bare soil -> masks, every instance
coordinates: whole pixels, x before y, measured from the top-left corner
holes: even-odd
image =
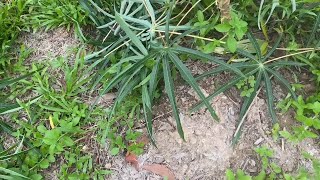
[[[157,148],[151,145],[147,146],[143,155],[139,156],[138,160],[140,165],[156,163],[166,165],[175,175],[176,179],[202,179],[206,180],[211,179],[224,179],[226,169],[230,168],[234,170],[240,168],[253,175],[259,172],[261,162],[253,149],[260,146],[265,145],[275,151],[275,156],[273,160],[281,166],[286,171],[291,172],[295,172],[301,167],[311,167],[311,163],[303,158],[301,153],[306,151],[315,156],[320,156],[320,146],[311,140],[307,140],[295,145],[282,140],[275,142],[271,136],[271,121],[267,109],[266,102],[263,97],[263,93],[256,98],[244,124],[242,136],[238,144],[232,146],[231,141],[237,125],[239,109],[242,101],[234,90],[225,94],[221,94],[212,100],[212,104],[217,113],[220,118],[220,122],[214,121],[207,110],[203,109],[198,112],[190,113],[186,110],[199,99],[192,89],[181,82],[181,80],[177,80],[176,92],[181,112],[180,114],[186,139],[185,142],[180,138],[175,128],[175,123],[170,112],[170,106],[165,96],[161,98],[160,103],[154,108],[156,112],[154,121],[155,127],[155,136]],[[46,59],[49,57],[56,57],[64,54],[71,48],[75,46],[79,43],[74,37],[72,32],[68,32],[63,29],[58,30],[33,34],[27,34],[21,39],[26,45],[26,46],[35,50],[31,57],[32,61]],[[94,133],[86,136],[92,138],[92,142],[83,148],[95,156],[97,164],[113,171],[109,179],[116,180],[164,179],[159,176],[144,170],[137,171],[133,166],[125,162],[124,156],[111,157],[108,153],[108,150],[102,147],[96,142]],[[200,83],[203,89],[204,93],[209,94],[215,88],[215,84],[220,84],[225,82],[228,77],[228,73],[224,75],[216,78],[210,78]],[[286,114],[278,114],[282,125],[296,123],[291,112]],[[202,72],[211,67],[198,63],[188,63],[194,74]],[[275,88],[279,98],[284,96],[280,88]],[[55,169],[47,171],[54,173]],[[51,176],[47,177],[51,179],[55,179]]]

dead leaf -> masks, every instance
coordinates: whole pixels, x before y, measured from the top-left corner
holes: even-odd
[[[222,22],[226,20],[230,20],[231,19],[230,10],[230,0],[217,0],[216,3],[217,1],[217,5],[221,13],[221,20]]]
[[[143,134],[137,139],[137,143],[144,143],[142,144],[147,145],[149,142],[149,138],[145,133]]]
[[[175,180],[175,177],[172,171],[164,165],[156,164],[152,164],[150,165],[144,165],[143,164],[142,169],[144,169],[151,172],[162,176],[163,177],[167,177],[168,180]]]
[[[131,164],[137,171],[139,170],[139,166],[138,159],[136,155],[130,152],[128,152],[125,157],[125,160],[126,162]]]

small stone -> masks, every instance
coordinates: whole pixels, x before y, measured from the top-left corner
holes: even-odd
[[[260,137],[259,139],[254,142],[254,145],[259,145],[264,139]]]
[[[106,163],[105,166],[106,169],[110,169],[112,167],[111,163]]]

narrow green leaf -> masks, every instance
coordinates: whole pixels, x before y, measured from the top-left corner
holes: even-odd
[[[130,66],[132,67],[127,68],[114,77],[103,90],[100,94],[104,94],[110,90],[117,84],[121,81],[122,81],[124,77],[131,75],[131,73],[132,73],[138,69],[142,69],[141,68],[145,62],[151,58],[156,54],[152,53],[142,59],[137,61],[137,62],[132,65]]]
[[[120,26],[125,32],[127,35],[131,40],[141,52],[144,56],[148,55],[148,51],[147,50],[137,36],[128,26],[127,24],[119,14],[120,13],[116,13],[115,18],[115,19]]]
[[[219,121],[219,119],[212,107],[208,100],[207,100],[205,96],[202,92],[199,86],[196,82],[190,71],[182,62],[176,54],[169,52],[169,56],[172,58],[170,58],[177,68],[182,76],[182,77],[187,83],[191,85],[191,86],[195,91],[204,103],[208,109],[211,115],[215,120]]]
[[[31,76],[32,74],[36,72],[37,71],[32,71],[34,72],[31,72],[25,75],[19,76],[21,77],[13,78],[9,78],[1,80],[0,81],[0,90],[9,85],[19,81],[20,80],[24,79]]]
[[[255,60],[256,62],[256,57],[251,54],[248,52],[242,49],[239,49],[238,47],[237,52],[237,53],[241,54],[241,55],[246,57],[252,60]]]
[[[277,72],[269,68],[266,68],[266,70],[276,77],[288,90],[295,100],[296,98],[297,100],[297,97],[291,86],[289,82],[285,79]]]
[[[149,93],[151,98],[153,98],[154,94],[155,91],[158,83],[158,75],[160,63],[160,58],[163,56],[159,56],[156,60],[155,66],[154,64],[151,74],[151,77],[149,83]]]
[[[177,126],[178,132],[181,138],[185,141],[184,134],[181,123],[179,115],[179,111],[176,103],[174,90],[173,79],[171,75],[171,71],[170,66],[168,60],[168,55],[165,55],[163,58],[162,63],[163,61],[163,71],[165,86],[166,93],[168,94],[168,97],[173,110],[173,114],[175,118]]]
[[[0,161],[8,160],[9,159],[13,157],[18,156],[27,152],[31,150],[32,149],[27,149],[29,150],[26,150],[19,152],[8,155],[0,156]]]
[[[153,131],[152,112],[152,106],[151,99],[150,95],[148,91],[147,85],[146,84],[142,86],[142,94],[143,108],[144,118],[146,122],[148,135],[151,140],[152,143],[155,147],[156,145],[155,140],[153,135]]]
[[[151,4],[149,0],[143,0],[143,2],[151,19],[152,24],[156,25],[154,24],[156,24],[156,19],[154,9]]]
[[[280,34],[280,35],[275,44],[274,44],[272,48],[265,56],[262,60],[262,62],[263,62],[269,58],[274,52],[279,45],[281,41],[283,34]]]
[[[314,39],[316,33],[319,28],[320,20],[320,11],[317,16],[316,20],[311,33],[307,43],[307,46],[305,47],[309,47],[311,43]]]
[[[215,91],[215,92],[209,95],[206,99],[209,101],[211,101],[213,98],[221,93],[226,91],[231,88],[241,80],[253,74],[259,70],[255,69],[250,72],[245,74],[245,77],[241,76],[238,76],[233,79],[229,81],[225,84],[216,90]],[[200,102],[192,108],[191,107],[191,112],[192,112],[199,110],[204,104],[205,106],[204,102]]]
[[[263,7],[264,1],[265,0],[261,0],[260,3],[258,14],[258,27],[260,31],[261,27],[260,28],[261,24],[260,26],[261,20],[261,12]]]
[[[1,171],[12,176],[16,176],[26,179],[31,179],[21,174],[11,170],[1,167],[0,166],[0,171]]]
[[[166,43],[168,44],[170,43],[169,40],[169,29],[171,14],[173,5],[174,4],[170,3],[169,10],[167,12],[166,19],[165,34]]]
[[[276,7],[280,5],[279,0],[272,0],[272,6],[268,17],[265,23],[266,24],[269,20],[273,13]]]
[[[130,76],[122,86],[119,90],[113,106],[111,112],[109,114],[109,119],[113,116],[117,107],[123,100],[126,97],[131,93],[134,87],[135,86],[139,83],[140,79],[140,77],[138,77],[134,78],[135,74],[136,76],[140,70],[140,68],[130,75]]]
[[[263,71],[265,84],[266,92],[267,99],[268,109],[272,119],[273,124],[275,124],[277,121],[276,112],[275,114],[274,105],[274,96],[273,94],[271,81],[269,76],[268,74],[265,70]]]
[[[293,61],[276,61],[278,62],[273,62],[269,64],[266,64],[267,67],[277,67],[281,68],[279,67],[290,66],[304,66],[307,64]]]
[[[254,99],[256,96],[258,92],[258,90],[261,84],[260,83],[262,79],[262,73],[260,69],[256,77],[256,80],[254,88],[254,92],[252,93],[251,93],[250,97],[245,98],[240,110],[239,117],[239,121],[237,124],[237,131],[236,131],[232,140],[232,144],[235,145],[238,141],[242,133],[243,122],[245,121],[246,117],[245,117],[247,113],[250,109],[251,104],[252,104]]]
[[[216,68],[215,68],[212,70],[205,72],[202,74],[196,77],[196,80],[198,80],[208,76],[211,76],[219,73],[228,71],[230,69],[224,66],[220,66]],[[234,63],[230,65],[236,67],[234,68],[242,69],[249,68],[253,68],[258,66],[258,64],[244,63]]]
[[[260,47],[256,39],[252,33],[251,31],[248,31],[247,35],[255,50],[258,57],[258,61],[261,61],[261,52]]]
[[[238,69],[224,62],[213,56],[208,55],[204,53],[191,49],[178,46],[178,47],[171,48],[173,49],[171,50],[176,51],[187,54],[197,57],[201,59],[204,59],[226,67],[232,72],[234,72],[239,75],[243,76],[243,73]]]

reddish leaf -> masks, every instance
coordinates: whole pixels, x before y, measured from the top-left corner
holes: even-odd
[[[126,162],[131,164],[136,170],[139,170],[139,164],[137,159],[138,159],[136,155],[130,152],[129,151],[126,155],[125,160]]]
[[[175,180],[175,176],[174,176],[173,172],[164,165],[156,164],[153,164],[149,165],[143,165],[142,168],[146,170],[162,176],[165,177],[167,177],[168,180]]]

